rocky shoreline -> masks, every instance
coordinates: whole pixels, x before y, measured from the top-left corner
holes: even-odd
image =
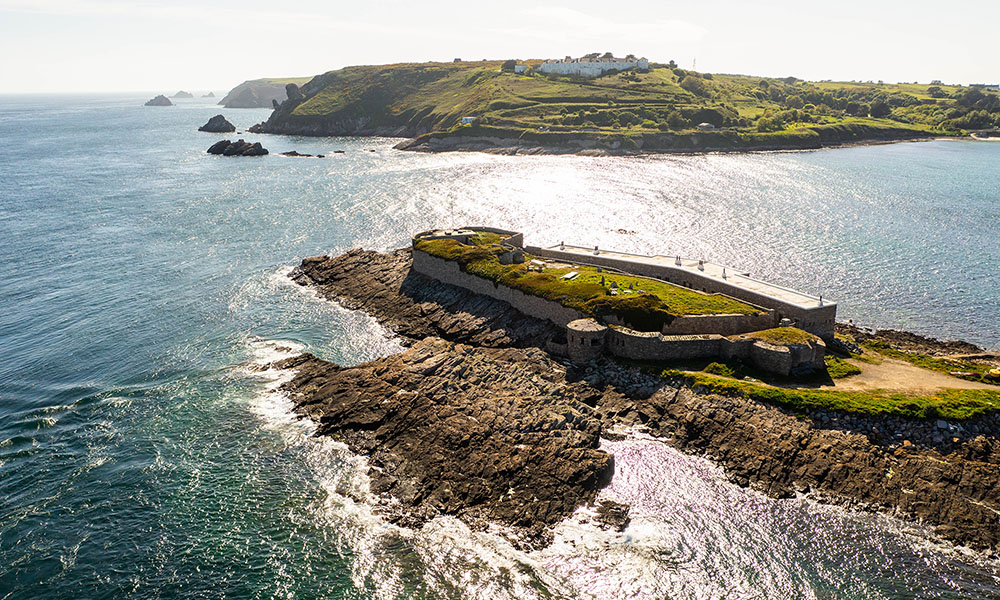
[[[521,315],[505,304],[412,274],[408,249],[387,253],[353,250],[338,257],[311,257],[292,272],[292,279],[345,306],[367,311],[413,344],[404,353],[352,367],[341,367],[308,355],[287,359],[278,365],[298,373],[284,388],[300,411],[319,423],[319,435],[333,435],[373,462],[372,490],[390,499],[385,508],[394,520],[416,525],[439,514],[455,514],[477,528],[495,522],[513,526],[530,546],[546,543],[548,527],[593,499],[614,468],[611,458],[597,448],[598,439],[628,428],[639,428],[686,452],[706,456],[723,466],[730,480],[780,498],[805,493],[828,502],[883,511],[907,520],[925,522],[943,539],[992,554],[1000,550],[1000,417],[993,415],[962,423],[916,421],[821,412],[801,416],[747,398],[712,395],[606,360],[582,367],[566,364],[538,349],[559,333],[553,326]],[[908,343],[952,349],[969,348],[898,332]],[[622,520],[622,506],[604,509]]]
[[[819,138],[787,143],[748,143],[740,145],[720,144],[700,134],[692,134],[675,137],[684,139],[683,143],[665,147],[606,143],[595,136],[583,136],[558,144],[546,143],[523,138],[505,138],[490,136],[455,136],[441,137],[428,134],[405,140],[395,145],[394,149],[427,153],[450,152],[478,152],[502,155],[569,155],[592,156],[627,156],[665,154],[744,153],[759,152],[782,152],[856,146],[880,145],[907,142],[931,141],[938,138],[921,133],[845,140],[824,140]]]

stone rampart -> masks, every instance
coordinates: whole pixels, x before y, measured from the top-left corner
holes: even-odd
[[[777,325],[776,314],[772,309],[763,313],[751,315],[733,314],[711,315],[689,315],[677,317],[668,324],[664,325],[662,332],[665,335],[688,335],[710,333],[714,333],[726,336],[773,328]]]
[[[532,246],[526,246],[525,251],[536,256],[575,263],[614,268],[628,273],[659,279],[698,291],[723,294],[748,303],[775,311],[775,323],[786,317],[796,322],[796,326],[824,338],[832,338],[836,317],[836,303],[823,306],[805,307],[783,301],[772,296],[730,284],[717,278],[700,274],[691,270],[669,265],[656,265],[602,256],[600,254],[583,257],[575,253]]]
[[[717,357],[720,353],[720,344],[726,339],[719,335],[701,335],[667,336],[653,332],[640,332],[620,327],[614,327],[609,330],[606,341],[606,350],[613,356],[635,360],[665,361]]]
[[[507,303],[524,314],[537,318],[550,321],[564,327],[574,320],[585,317],[583,313],[566,307],[556,302],[533,296],[483,278],[462,271],[457,262],[439,258],[422,251],[414,249],[412,253],[413,259],[413,269],[417,272],[447,284],[454,285]]]

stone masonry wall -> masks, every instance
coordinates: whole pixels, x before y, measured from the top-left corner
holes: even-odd
[[[671,323],[664,325],[662,332],[665,335],[681,335],[702,334],[708,332],[715,333],[726,336],[773,328],[777,325],[776,315],[773,310],[762,314],[748,315],[733,314],[717,315],[697,315],[676,317]]]
[[[583,313],[563,306],[559,303],[532,296],[505,286],[498,285],[491,281],[462,271],[456,262],[439,258],[415,249],[412,254],[413,258],[413,270],[442,282],[460,287],[507,303],[526,315],[547,320],[564,327],[571,321],[585,317]]]
[[[531,254],[547,258],[614,268],[627,272],[663,280],[693,289],[707,292],[724,294],[755,305],[776,310],[776,320],[787,318],[796,321],[796,326],[824,338],[832,338],[836,316],[836,304],[806,308],[784,302],[767,295],[731,285],[712,277],[702,276],[687,269],[681,269],[666,265],[649,265],[597,255],[587,256],[585,260],[577,254],[532,246],[528,246],[524,249]]]
[[[609,330],[606,341],[606,348],[609,353],[617,357],[638,360],[664,361],[714,357],[719,356],[721,343],[725,339],[719,335],[666,336],[656,333],[639,332],[617,327]]]

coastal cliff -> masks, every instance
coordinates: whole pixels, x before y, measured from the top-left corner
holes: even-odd
[[[328,298],[370,312],[414,344],[405,353],[353,367],[340,367],[309,355],[288,359],[276,366],[297,370],[297,376],[283,387],[299,409],[319,423],[319,434],[334,436],[373,459],[373,491],[392,498],[402,506],[395,519],[416,524],[438,514],[455,514],[478,528],[493,520],[517,527],[529,538],[544,544],[547,528],[580,505],[591,502],[610,473],[610,459],[596,448],[596,439],[632,428],[643,430],[686,452],[707,456],[723,466],[730,480],[780,498],[806,493],[820,500],[880,511],[928,524],[942,538],[985,551],[1000,551],[1000,420],[995,412],[959,423],[823,411],[795,414],[773,405],[740,396],[723,396],[604,359],[586,366],[568,366],[535,347],[555,333],[530,333],[542,323],[522,316],[507,305],[411,273],[407,249],[385,254],[355,250],[336,258],[315,257],[304,260],[291,277]],[[923,338],[904,336],[908,344]]]

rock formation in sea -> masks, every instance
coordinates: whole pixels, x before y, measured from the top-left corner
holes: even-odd
[[[216,97],[214,93],[210,91],[202,96],[202,98],[214,98]]]
[[[199,131],[217,133],[228,133],[236,131],[235,126],[226,119],[223,115],[219,114],[209,119],[209,121],[198,129]]]
[[[192,93],[181,90],[174,94],[172,97],[176,99],[190,99],[195,97]]]
[[[823,411],[799,415],[747,398],[716,395],[608,360],[577,366],[553,358],[539,348],[561,333],[551,324],[522,315],[506,304],[411,273],[409,249],[387,253],[353,250],[337,257],[307,257],[290,277],[349,308],[365,310],[413,344],[405,353],[346,368],[306,355],[276,365],[298,373],[285,387],[300,411],[317,421],[320,435],[332,435],[373,460],[372,492],[395,499],[383,508],[397,520],[415,524],[439,514],[453,514],[480,528],[488,520],[514,525],[537,543],[545,543],[547,527],[595,497],[597,487],[607,480],[611,463],[594,441],[631,427],[641,429],[684,451],[706,456],[723,466],[730,480],[780,498],[806,493],[825,501],[875,509],[931,525],[938,536],[977,549],[1000,551],[1000,416],[993,414],[960,423],[870,416]],[[620,525],[628,520],[623,507],[599,507]]]
[[[147,101],[144,105],[147,106],[172,106],[173,104],[165,95],[159,95]]]
[[[283,152],[279,154],[283,156],[294,157],[309,157],[324,158],[324,155],[316,155],[305,153],[300,153],[294,150]]]
[[[230,156],[260,156],[268,154],[268,150],[262,147],[260,142],[251,143],[239,138],[235,143],[229,140],[224,140],[216,143],[209,147],[207,152],[211,154]]]

